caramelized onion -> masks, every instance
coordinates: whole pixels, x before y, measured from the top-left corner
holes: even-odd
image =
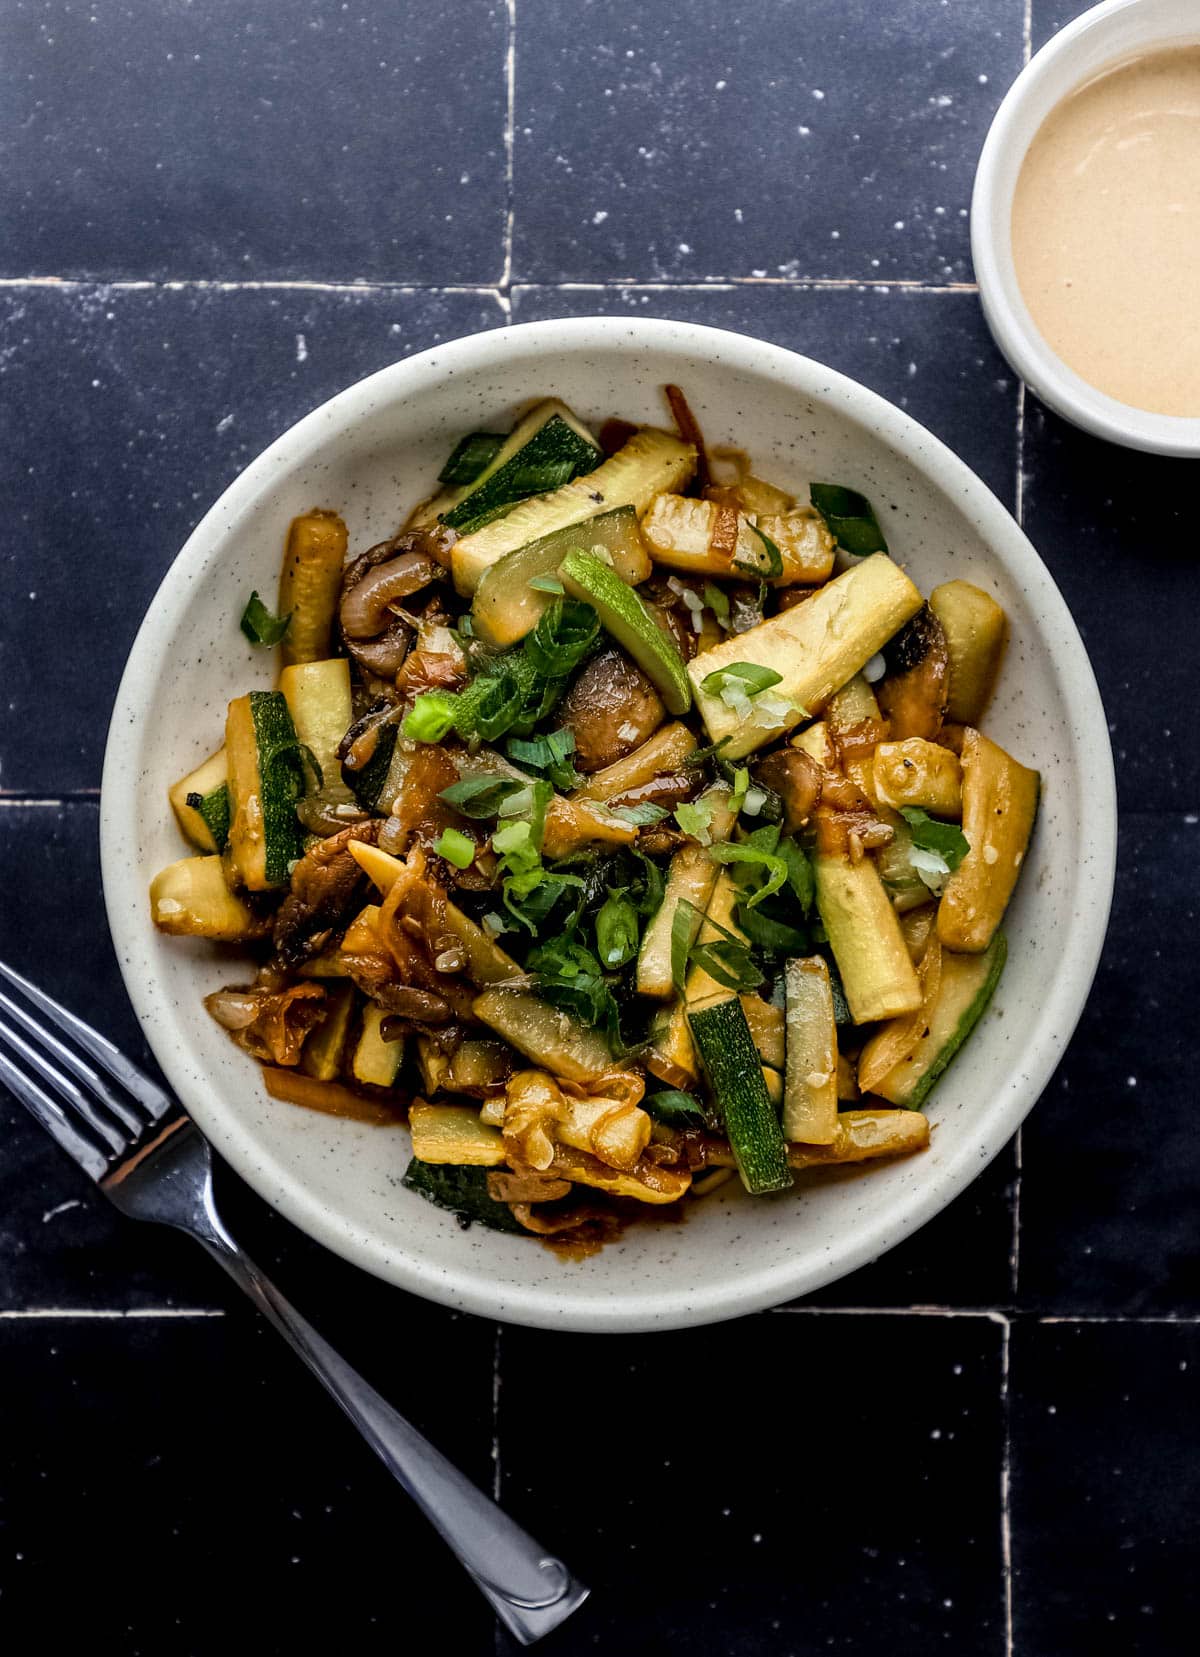
[[[441,577],[443,569],[430,558],[417,552],[406,552],[369,570],[343,593],[339,612],[342,631],[347,640],[372,638],[381,633],[388,622],[394,602],[409,595]]]
[[[346,646],[349,653],[366,671],[382,679],[392,679],[403,665],[411,644],[412,631],[404,621],[398,618],[376,638],[366,640],[346,638]]]

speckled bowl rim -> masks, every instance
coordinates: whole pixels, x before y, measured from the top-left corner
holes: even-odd
[[[1014,370],[1049,407],[1074,425],[1114,444],[1182,459],[1200,456],[1200,417],[1173,416],[1140,409],[1098,390],[1064,362],[1043,337],[1021,293],[1012,252],[1011,215],[1016,182],[1027,150],[1049,113],[1083,83],[1139,53],[1178,44],[1200,42],[1200,10],[1193,0],[1104,0],[1057,32],[1030,60],[1002,100],[985,140],[977,167],[970,212],[971,251],[984,315],[995,342]]]
[[[646,318],[600,318],[541,321],[469,336],[393,364],[343,391],[295,424],[248,466],[197,526],[165,576],[136,637],[116,698],[105,757],[101,799],[101,869],[108,917],[126,989],[154,1054],[185,1107],[239,1174],[291,1222],[336,1253],[409,1291],[474,1314],[548,1328],[613,1333],[681,1327],[732,1318],[810,1293],[874,1260],[938,1213],[974,1179],[1006,1144],[1044,1089],[1080,1016],[1100,959],[1112,893],[1116,846],[1115,782],[1106,720],[1091,664],[1062,596],[1027,538],[995,496],[939,439],[877,394],[807,357],[727,330]],[[550,363],[562,353],[686,353],[716,358],[741,371],[773,379],[804,399],[835,410],[893,447],[966,517],[990,551],[1026,591],[1043,627],[1051,617],[1060,642],[1053,661],[1086,765],[1071,923],[1059,941],[1061,969],[1048,987],[1038,1018],[977,1119],[977,1130],[886,1213],[829,1248],[756,1272],[728,1272],[700,1290],[675,1291],[669,1282],[632,1312],[610,1297],[574,1289],[566,1279],[550,1287],[506,1286],[502,1301],[474,1276],[389,1249],[330,1213],[282,1163],[266,1178],[260,1157],[228,1110],[192,1078],[172,1039],[177,1015],[162,985],[136,971],[140,941],[151,929],[142,881],[126,849],[139,840],[134,785],[142,730],[151,714],[137,688],[155,678],[163,648],[188,609],[192,580],[246,512],[286,469],[310,459],[381,398],[419,398],[448,375],[502,370],[506,356],[533,343]]]

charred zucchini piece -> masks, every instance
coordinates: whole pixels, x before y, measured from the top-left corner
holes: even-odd
[[[426,1200],[454,1215],[463,1226],[478,1223],[497,1231],[528,1236],[507,1205],[495,1201],[488,1192],[486,1168],[481,1166],[439,1166],[426,1164],[414,1157],[401,1181],[405,1187]]]
[[[818,909],[829,940],[855,1024],[862,1024],[914,1011],[921,1003],[920,987],[893,909],[870,857],[864,857],[855,864],[847,854],[817,850],[813,859]]]
[[[224,849],[229,829],[229,802],[227,786],[227,757],[222,748],[170,788],[168,796],[179,825],[186,838],[202,851],[221,853]]]
[[[874,752],[873,779],[878,801],[897,812],[904,806],[917,807],[942,818],[958,819],[962,811],[961,770],[958,758],[949,749],[920,738],[913,737],[899,742],[880,742]]]
[[[946,949],[942,955],[938,992],[928,1016],[927,1025],[909,1055],[874,1086],[873,1091],[894,1104],[912,1110],[919,1110],[936,1082],[975,1027],[991,999],[1006,961],[1006,944],[1003,934],[996,933],[983,954],[956,954]]]
[[[301,1069],[308,1075],[323,1081],[332,1081],[341,1073],[355,1004],[355,986],[349,981],[341,980],[326,986],[325,1016],[306,1039],[301,1056]]]
[[[320,786],[327,792],[341,781],[337,747],[353,721],[349,662],[344,657],[292,664],[281,671],[279,687],[290,712],[298,741],[308,748],[320,771]]]
[[[957,580],[940,585],[931,592],[928,604],[943,628],[949,657],[948,718],[957,723],[976,726],[987,705],[997,677],[1005,645],[1007,627],[1005,611],[991,596],[967,581]]]
[[[474,1014],[520,1052],[553,1075],[574,1082],[588,1082],[621,1067],[600,1031],[588,1028],[566,1011],[555,1008],[526,990],[486,989],[473,1003]]]
[[[280,648],[284,665],[329,658],[348,540],[347,526],[337,513],[316,508],[295,518],[289,529],[279,587],[279,614],[292,617]]]
[[[167,866],[155,876],[150,885],[151,918],[158,929],[169,934],[200,937],[222,941],[243,941],[261,936],[269,930],[269,921],[261,919],[228,888],[221,857],[212,855],[185,858]]]
[[[684,486],[695,468],[695,449],[668,433],[646,429],[638,432],[615,454],[594,471],[547,494],[518,504],[500,520],[464,536],[453,547],[452,564],[455,585],[460,593],[473,594],[487,569],[507,554],[553,532],[595,516],[599,510],[631,505],[640,515],[661,491]]]
[[[825,702],[870,660],[922,605],[921,595],[906,574],[883,553],[869,557],[823,587],[801,605],[785,611],[693,660],[688,669],[697,703],[713,743],[725,741],[724,756],[733,760],[777,738]],[[726,703],[719,690],[705,690],[704,683],[715,671],[744,662],[779,673],[780,681],[767,692],[772,701],[790,701],[792,709],[777,720],[756,721],[752,711],[748,718]]]
[[[287,883],[292,863],[302,855],[303,841],[294,806],[304,791],[303,767],[296,733],[285,698],[281,693],[256,691],[231,701],[225,729],[231,816],[228,848],[243,885],[255,892]]]
[[[480,1122],[478,1110],[459,1105],[432,1104],[418,1100],[409,1109],[409,1120],[414,1154],[422,1163],[464,1166],[500,1166],[507,1160],[502,1131]]]
[[[838,1108],[837,1085],[838,1050],[830,974],[823,957],[789,959],[785,969],[786,1003],[786,1064],[782,1127],[786,1140],[820,1144],[831,1144],[836,1136]]]
[[[771,1102],[743,1008],[735,994],[688,1011],[689,1025],[744,1185],[753,1196],[788,1189],[793,1182],[778,1116]]]
[[[611,558],[613,571],[631,587],[648,579],[652,566],[633,506],[623,506],[556,531],[511,552],[486,571],[476,591],[471,610],[477,635],[498,649],[514,645],[529,633],[555,598],[553,592],[530,586],[532,580],[554,578],[559,564],[570,550],[581,549],[595,554],[598,547]]]
[[[381,1087],[393,1087],[402,1068],[405,1052],[404,1038],[385,1040],[382,1033],[382,1024],[387,1015],[386,1010],[374,1002],[369,1002],[364,1009],[361,1030],[354,1045],[350,1068],[354,1081]]]
[[[938,936],[948,949],[976,953],[986,949],[999,925],[1016,884],[1033,829],[1039,798],[1040,774],[1021,765],[996,744],[970,727],[963,737],[962,770],[963,832],[970,848],[946,884],[938,910]]]
[[[479,475],[462,492],[461,499],[440,512],[441,521],[464,536],[507,513],[518,502],[553,491],[573,478],[594,471],[604,458],[598,443],[564,404],[552,399],[532,410],[514,429]]]

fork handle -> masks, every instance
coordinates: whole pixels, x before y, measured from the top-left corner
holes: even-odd
[[[564,1563],[550,1555],[446,1459],[317,1333],[233,1240],[197,1238],[247,1294],[326,1388],[462,1563],[501,1621],[522,1645],[532,1644],[566,1619],[586,1599],[589,1590],[574,1579]]]

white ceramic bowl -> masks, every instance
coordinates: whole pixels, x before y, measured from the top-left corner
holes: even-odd
[[[1028,147],[1047,116],[1067,95],[1098,74],[1135,55],[1173,45],[1200,42],[1200,3],[1196,0],[1108,0],[1071,22],[1039,51],[1016,79],[998,110],[982,150],[974,186],[971,211],[972,255],[984,313],[997,345],[1017,372],[1045,403],[1070,422],[1102,438],[1127,447],[1179,457],[1200,457],[1200,418],[1170,416],[1137,409],[1094,388],[1060,359],[1041,336],[1021,293],[1012,256],[1011,223],[1013,194]]]
[[[1053,581],[1013,520],[961,461],[905,414],[836,372],[788,351],[723,331],[643,318],[548,321],[470,337],[400,362],[348,389],[295,425],[250,466],[206,515],[165,577],[132,650],[112,719],[102,787],[102,863],[108,914],[127,988],[153,1050],[180,1098],[219,1151],[263,1197],[315,1238],[384,1279],[449,1305],[507,1320],[562,1329],[642,1331],[724,1319],[814,1290],[882,1254],[950,1202],[1004,1145],[1043,1089],[1077,1022],[1100,954],[1114,874],[1115,810],[1110,746],[1098,691],[1079,636]],[[228,698],[271,681],[270,656],[250,650],[236,622],[249,590],[274,591],[284,530],[293,514],[319,503],[344,513],[354,548],[382,539],[425,492],[453,440],[471,428],[499,429],[531,395],[555,393],[591,420],[610,414],[663,423],[662,384],[682,384],[711,442],[746,446],[764,476],[800,490],[814,477],[861,487],[875,503],[894,552],[925,590],[952,576],[967,577],[995,594],[1011,616],[1012,642],[987,729],[1045,776],[1044,808],[1009,920],[1010,960],[992,1009],[932,1098],[933,1147],[913,1160],[810,1180],[794,1197],[751,1200],[730,1187],[692,1206],[687,1223],[637,1226],[595,1258],[566,1265],[534,1241],[468,1230],[402,1188],[408,1134],[339,1122],[267,1099],[255,1066],[205,1014],[202,994],[243,976],[238,962],[197,941],[160,937],[150,924],[146,888],[155,869],[184,853],[166,803],[166,786],[217,745]]]

